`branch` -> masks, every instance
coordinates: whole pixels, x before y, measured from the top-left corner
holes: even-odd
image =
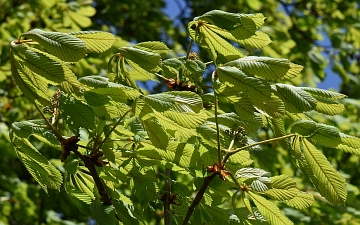
[[[218,101],[217,99],[215,89],[214,91],[214,95],[215,107],[214,105],[215,109],[215,119],[217,135],[217,144],[218,150],[217,148],[218,152],[218,165],[221,169],[222,168],[221,157],[221,153],[220,138],[220,134],[218,121],[218,117],[217,113],[218,115],[217,109],[218,111]]]
[[[168,178],[170,177],[170,172],[171,172],[169,168],[166,168],[165,171],[165,175],[166,175],[164,187],[165,192],[164,203],[164,224],[166,225],[170,225],[170,183]]]
[[[242,147],[234,150],[235,151],[228,151],[223,160],[223,163],[225,163],[231,155],[232,155],[243,150],[245,150],[254,146],[258,145],[272,142],[295,136],[297,135],[295,134],[288,134],[290,135],[281,136],[283,137],[278,137],[262,141],[245,146]]]
[[[95,164],[92,158],[83,155],[76,149],[72,149],[73,152],[83,161],[85,165],[88,169],[93,179],[98,190],[98,192],[104,205],[112,205],[112,203],[111,199],[107,193],[106,189],[101,180],[98,173],[97,172],[95,166]]]
[[[183,224],[184,225],[188,224],[188,223],[193,212],[195,208],[199,203],[203,196],[206,190],[208,185],[210,184],[212,180],[217,174],[218,173],[213,173],[212,175],[205,178],[201,187],[195,198],[190,206],[188,210],[185,218]]]

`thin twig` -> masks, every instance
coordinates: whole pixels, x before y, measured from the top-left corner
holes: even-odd
[[[190,42],[187,50],[186,59],[188,59],[190,54],[191,48],[193,43],[193,39],[190,39]]]
[[[218,154],[218,165],[221,169],[222,168],[222,164],[221,161],[222,163],[221,153],[220,136],[219,126],[218,121],[218,111],[217,113],[218,107],[218,102],[215,91],[214,90],[214,95],[215,107],[214,105],[215,111],[215,119],[217,135],[217,144],[218,150],[217,148]]]
[[[223,160],[223,163],[225,163],[231,155],[232,155],[243,150],[245,150],[254,146],[256,146],[258,145],[272,142],[295,136],[297,135],[295,134],[288,134],[290,135],[281,136],[283,137],[278,137],[262,141],[258,142],[236,149],[232,151],[228,151]]]
[[[195,198],[190,206],[188,210],[185,218],[183,224],[184,225],[188,224],[188,223],[193,212],[195,208],[199,203],[203,196],[206,190],[208,185],[211,183],[212,179],[214,179],[217,175],[217,173],[213,173],[212,175],[205,178],[201,187]]]
[[[52,126],[50,122],[46,117],[42,111],[36,103],[34,103],[35,106],[38,111],[42,117],[45,121],[49,128],[54,134],[60,143],[64,141],[64,139],[56,129]]]
[[[131,107],[129,110],[124,113],[124,115],[122,115],[122,116],[116,123],[105,137],[102,141],[96,148],[97,152],[99,150],[110,136],[111,134],[120,123],[125,116],[131,111]]]

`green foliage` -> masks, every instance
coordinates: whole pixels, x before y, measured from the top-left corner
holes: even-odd
[[[238,48],[265,48],[271,41],[268,35],[258,30],[264,26],[264,14],[238,14],[214,10],[195,18],[188,26],[190,39],[208,52],[215,66],[211,83],[212,93],[207,93],[203,80],[203,74],[208,64],[201,61],[196,54],[171,59],[169,48],[162,42],[149,41],[119,48],[117,53],[108,58],[108,71],[93,75],[76,73],[76,66],[68,62],[81,62],[87,58],[87,54],[103,54],[112,47],[116,39],[112,34],[100,31],[52,32],[36,29],[19,33],[17,40],[10,43],[10,66],[16,84],[42,118],[13,123],[9,132],[17,156],[42,189],[49,194],[51,189],[59,190],[63,186],[67,197],[78,210],[94,219],[100,224],[153,224],[165,217],[165,224],[199,223],[214,224],[224,223],[237,224],[292,224],[293,215],[287,215],[287,206],[302,210],[311,207],[315,202],[314,197],[320,195],[330,203],[344,205],[347,198],[346,179],[333,166],[327,152],[332,148],[359,155],[360,142],[357,137],[341,132],[338,124],[327,125],[317,121],[319,114],[335,115],[345,111],[345,106],[340,101],[346,95],[316,88],[300,87],[289,84],[300,75],[303,67],[282,58],[251,56]],[[164,81],[171,90],[150,94],[140,89],[133,76],[134,71],[147,79]],[[308,178],[316,189],[308,190],[304,187],[306,180],[292,179],[280,164],[286,167],[298,167]],[[87,26],[87,17],[75,16],[71,9],[67,14],[80,26]],[[55,160],[50,160],[42,154],[42,144],[50,146],[47,150],[54,153]],[[271,176],[262,162],[266,161],[278,174]],[[92,15],[91,6],[79,8],[83,15]],[[275,150],[278,155],[275,160],[270,157]],[[291,158],[294,162],[292,166],[285,161]]]

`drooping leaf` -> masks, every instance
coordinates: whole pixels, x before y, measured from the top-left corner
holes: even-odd
[[[111,48],[111,47],[117,40],[113,34],[107,32],[99,31],[78,31],[80,32],[76,32],[68,33],[71,35],[80,39],[85,42],[86,46],[87,52],[101,53]]]
[[[332,203],[337,204],[344,204],[347,196],[346,181],[339,172],[336,171],[328,161],[325,156],[312,145],[309,141],[304,138],[301,138],[300,146],[308,163],[310,167],[313,171],[318,180],[316,187],[323,196]]]
[[[252,75],[266,79],[274,80],[283,79],[290,79],[299,75],[303,67],[299,65],[291,63],[288,59],[278,59],[267,57],[248,56],[248,57],[239,58],[239,59],[229,62],[224,65],[229,66],[233,66],[238,68],[243,71],[247,74],[252,74]]]
[[[73,204],[83,213],[89,216],[91,215],[90,205],[93,200],[93,197],[90,196],[78,189],[70,185],[68,181],[66,181],[64,185],[67,195]]]
[[[32,176],[40,185],[46,193],[48,188],[60,190],[60,187],[62,183],[62,176],[60,172],[48,161],[46,157],[41,154],[28,140],[23,138],[20,139],[16,137],[12,141],[13,145],[14,143],[16,153],[18,157]]]
[[[285,225],[289,225],[293,224],[280,210],[278,207],[271,202],[260,196],[252,192],[248,192],[248,193],[255,204],[260,213],[262,214],[269,224],[277,225],[281,225],[281,224]]]
[[[195,151],[195,147],[190,144],[179,142],[169,142],[168,146],[167,146],[166,150],[156,149],[155,149],[166,161],[174,163],[179,166],[186,169],[191,168],[198,168],[199,163],[200,161],[200,157],[199,152]]]
[[[29,99],[32,102],[37,102],[41,104],[42,105],[48,105],[51,103],[50,102],[48,98],[41,90],[34,86],[30,80],[28,79],[26,74],[25,69],[16,59],[11,53],[11,68],[13,77],[16,83],[19,88],[23,93],[25,97]]]
[[[115,207],[112,205],[108,205],[108,206],[101,204],[103,203],[99,200],[96,200],[92,202],[91,207],[90,205],[92,215],[97,222],[101,225],[114,225],[118,223],[116,223],[115,212]]]
[[[43,31],[39,29],[34,29],[30,31],[23,34],[24,37],[32,39],[36,41],[45,48],[52,54],[64,61],[71,62],[75,62],[79,60],[85,56],[86,52],[86,46],[85,42],[78,38],[72,35],[64,33],[56,32],[49,32]]]
[[[272,93],[270,97],[267,99],[262,99],[252,98],[251,100],[258,112],[268,117],[277,118],[283,117],[285,114],[285,106],[282,100]]]
[[[135,167],[129,171],[127,175],[131,177],[132,178],[130,184],[133,187],[132,192],[140,199],[147,202],[149,201],[153,201],[156,199],[156,195],[158,187],[157,188],[156,181],[156,175],[154,171],[153,170],[149,170],[145,172],[140,172],[137,167],[136,169]]]
[[[113,200],[113,204],[119,217],[124,225],[135,225],[140,224],[139,221],[139,219],[134,216],[133,213],[133,206],[124,201],[121,201],[121,199],[119,200]]]

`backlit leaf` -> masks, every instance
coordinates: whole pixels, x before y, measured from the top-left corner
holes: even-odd
[[[86,52],[86,46],[85,42],[78,38],[72,35],[64,33],[56,32],[49,32],[43,31],[39,29],[34,29],[22,35],[23,36],[32,39],[36,41],[41,45],[46,48],[49,52],[64,61],[71,62],[75,62],[79,60],[85,56]]]
[[[68,33],[71,35],[80,39],[85,42],[86,46],[87,52],[91,52],[100,53],[105,51],[111,48],[111,47],[117,40],[113,34],[107,32],[99,31],[78,31],[80,32],[76,32]]]

